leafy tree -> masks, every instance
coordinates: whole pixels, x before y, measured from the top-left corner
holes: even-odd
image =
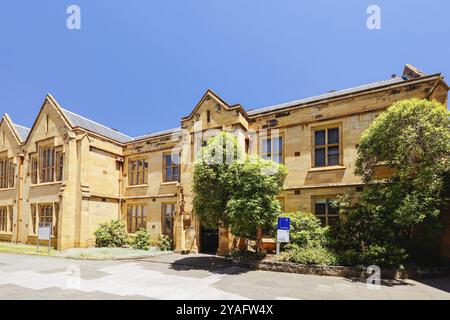
[[[242,237],[251,237],[257,229],[261,229],[271,224],[281,212],[281,207],[279,201],[275,198],[282,190],[283,185],[287,172],[285,167],[272,161],[264,160],[257,157],[251,157],[243,162],[235,162],[231,169],[233,191],[230,198],[227,203],[225,211],[233,234]],[[257,238],[258,244],[257,248],[259,248],[261,243],[261,232],[257,232]]]
[[[449,168],[450,142],[450,114],[443,105],[435,101],[412,99],[398,102],[379,115],[367,130],[363,133],[358,150],[355,173],[360,176],[368,185],[357,203],[352,202],[348,197],[341,198],[339,202],[340,211],[344,219],[336,233],[337,241],[341,247],[352,248],[363,252],[372,246],[390,247],[390,250],[376,248],[372,250],[380,258],[383,253],[398,252],[400,256],[405,256],[402,248],[406,248],[409,253],[429,251],[441,234],[442,227],[439,222],[440,210],[448,198],[444,191],[444,178]],[[378,170],[382,165],[389,169],[390,176],[382,180]]]
[[[222,132],[210,139],[206,147],[202,148],[200,157],[195,164],[194,168],[193,185],[194,196],[193,205],[196,214],[203,225],[207,227],[213,228],[217,227],[221,224],[225,226],[229,224],[228,217],[226,210],[227,204],[233,193],[233,189],[234,175],[232,171],[235,167],[231,165],[236,161],[242,161],[242,156],[239,150],[236,137],[226,132]]]
[[[202,224],[209,227],[230,227],[233,234],[242,237],[251,237],[255,234],[255,230],[270,224],[280,212],[280,206],[275,197],[281,191],[287,172],[286,168],[282,165],[255,157],[244,158],[238,145],[236,136],[223,132],[208,141],[208,145],[202,149],[202,153],[195,165],[193,183],[194,198],[193,203],[195,212]]]

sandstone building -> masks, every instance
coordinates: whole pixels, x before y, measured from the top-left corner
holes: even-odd
[[[231,237],[227,230],[207,230],[200,226],[192,209],[192,164],[195,159],[195,153],[215,131],[226,130],[240,131],[242,147],[248,154],[255,154],[284,163],[289,171],[283,191],[278,197],[285,212],[304,210],[316,214],[324,224],[332,224],[338,217],[330,205],[338,193],[359,193],[363,189],[360,179],[354,175],[354,165],[360,136],[377,115],[396,101],[415,97],[438,100],[446,106],[449,87],[440,74],[427,75],[412,66],[406,65],[402,76],[354,88],[331,92],[313,97],[249,111],[239,104],[230,105],[209,89],[189,114],[181,119],[180,127],[138,137],[131,137],[64,109],[50,94],[46,97],[31,129],[13,123],[9,115],[4,115],[0,124],[0,240],[34,244],[37,240],[37,228],[40,222],[52,223],[52,244],[60,250],[75,247],[89,247],[95,244],[94,231],[100,223],[114,219],[124,219],[130,234],[144,226],[153,236],[165,234],[173,238],[175,251],[192,252],[225,252],[229,247]]]

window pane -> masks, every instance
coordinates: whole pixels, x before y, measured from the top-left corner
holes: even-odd
[[[332,201],[328,201],[328,214],[329,216],[336,215],[337,217],[338,213],[338,209],[335,207],[333,205],[335,201],[331,200]]]
[[[339,128],[331,128],[333,129],[328,129],[328,144],[334,144],[339,143]]]
[[[179,167],[173,167],[173,180],[178,180],[179,176]]]
[[[316,146],[325,145],[325,130],[321,130],[319,131],[315,131],[315,144]]]
[[[166,170],[166,180],[172,180],[172,169],[171,167],[167,167]]]
[[[326,201],[316,200],[315,205],[315,215],[319,216],[321,215],[325,215],[326,213]]]
[[[329,147],[328,150],[328,165],[338,165],[339,163],[339,147],[337,146],[335,147]]]
[[[315,165],[316,167],[325,166],[325,148],[316,148],[315,151]]]
[[[166,166],[171,166],[172,162],[171,155],[167,155],[165,156]]]

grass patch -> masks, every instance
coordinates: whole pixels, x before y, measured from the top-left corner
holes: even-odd
[[[0,253],[24,254],[30,255],[51,256],[56,256],[59,252],[53,248],[52,247],[49,254],[48,250],[48,246],[42,246],[42,244],[39,248],[39,253],[37,250],[37,245],[17,244],[6,242],[0,242]]]

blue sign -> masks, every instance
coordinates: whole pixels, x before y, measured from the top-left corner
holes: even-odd
[[[287,218],[282,217],[278,218],[278,230],[290,230],[290,218]]]

